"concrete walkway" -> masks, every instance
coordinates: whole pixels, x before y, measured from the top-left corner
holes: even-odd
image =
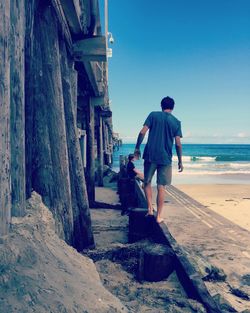
[[[241,292],[246,292],[250,297],[250,232],[235,224],[206,207],[201,204],[176,188],[172,186],[167,188],[166,193],[165,207],[163,213],[164,222],[175,239],[190,255],[196,261],[201,260],[224,270],[227,277],[225,282],[206,282],[207,287],[212,295],[219,293],[233,305],[239,312],[245,309],[250,309],[250,301],[238,296],[233,295],[232,288]]]

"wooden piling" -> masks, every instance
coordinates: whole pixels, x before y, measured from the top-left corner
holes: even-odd
[[[95,131],[94,127],[95,123],[95,117],[94,106],[92,102],[90,97],[87,110],[87,167],[86,165],[87,172],[86,170],[87,176],[87,187],[88,197],[90,205],[94,203],[95,199]]]
[[[61,39],[60,43],[61,59],[62,85],[63,89],[64,108],[66,125],[67,143],[69,162],[70,181],[71,191],[71,198],[73,214],[73,245],[78,251],[82,251],[86,247],[94,246],[94,240],[92,231],[88,200],[83,165],[78,137],[78,132],[76,123],[75,104],[77,101],[77,95],[75,91],[76,86],[77,74],[73,67],[73,63],[68,61],[70,58],[67,54],[65,43]]]
[[[11,201],[10,162],[10,91],[10,60],[9,47],[10,25],[10,0],[0,0],[0,30],[1,34],[0,55],[0,129],[0,237],[8,234],[11,212]]]
[[[39,8],[39,13],[34,20],[32,39],[32,58],[31,73],[29,73],[29,82],[31,85],[29,91],[32,94],[30,98],[26,97],[28,109],[27,114],[27,124],[32,119],[30,127],[32,126],[31,132],[32,138],[28,141],[31,145],[30,149],[31,158],[28,163],[31,168],[31,188],[41,194],[44,202],[52,211],[56,221],[56,226],[57,232],[61,238],[65,239],[67,243],[72,244],[73,236],[73,219],[71,198],[69,166],[63,98],[62,81],[60,63],[60,52],[58,38],[59,30],[55,14],[51,6]],[[32,72],[36,73],[35,77],[31,79]]]
[[[130,210],[129,215],[129,242],[132,243],[145,238],[149,237],[150,232],[149,234],[151,219],[151,217],[146,217],[147,212],[147,208],[134,208]]]
[[[174,270],[174,265],[175,255],[173,251],[169,246],[157,244],[153,244],[147,246],[143,248],[142,252],[140,255],[141,261],[140,259],[139,263],[142,268],[139,268],[138,271],[140,274],[140,280],[146,280],[151,282],[155,282],[160,281],[167,278]]]
[[[25,184],[25,128],[24,105],[24,49],[25,27],[25,7],[24,0],[19,0],[17,5],[17,1],[11,1],[11,35],[10,48],[11,52],[10,67],[10,93],[11,115],[11,164],[12,206],[11,210],[12,216],[23,216],[25,212],[25,201],[26,197]]]
[[[104,160],[103,137],[103,131],[102,118],[100,112],[98,112],[98,117],[97,115],[98,120],[97,129],[97,180],[98,186],[103,186],[103,170]]]

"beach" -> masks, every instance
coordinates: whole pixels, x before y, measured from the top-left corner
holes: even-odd
[[[197,271],[200,271],[200,264],[204,264],[208,263],[208,268],[215,266],[218,272],[225,274],[225,280],[207,281],[205,283],[211,295],[221,294],[239,313],[246,309],[250,309],[250,300],[245,301],[242,296],[249,300],[250,293],[249,269],[250,265],[249,230],[250,215],[249,213],[250,201],[249,197],[250,185],[244,184],[182,184],[166,187],[166,196],[164,205],[163,216],[164,222],[171,234],[182,248],[186,251],[197,266]],[[236,296],[232,294],[232,290],[236,290]]]
[[[177,188],[196,200],[205,206],[226,218],[245,229],[250,231],[250,184],[181,184],[176,186]]]

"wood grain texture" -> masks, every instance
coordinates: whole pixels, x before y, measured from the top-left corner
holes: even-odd
[[[10,162],[11,151],[10,150],[10,53],[9,49],[10,29],[10,0],[0,0],[0,237],[8,234],[11,212],[11,199]]]

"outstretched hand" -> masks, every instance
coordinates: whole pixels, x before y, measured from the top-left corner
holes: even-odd
[[[178,164],[178,172],[182,172],[184,168],[182,163],[180,161]]]
[[[140,159],[141,155],[140,149],[135,149],[134,151],[134,155],[136,159]]]

